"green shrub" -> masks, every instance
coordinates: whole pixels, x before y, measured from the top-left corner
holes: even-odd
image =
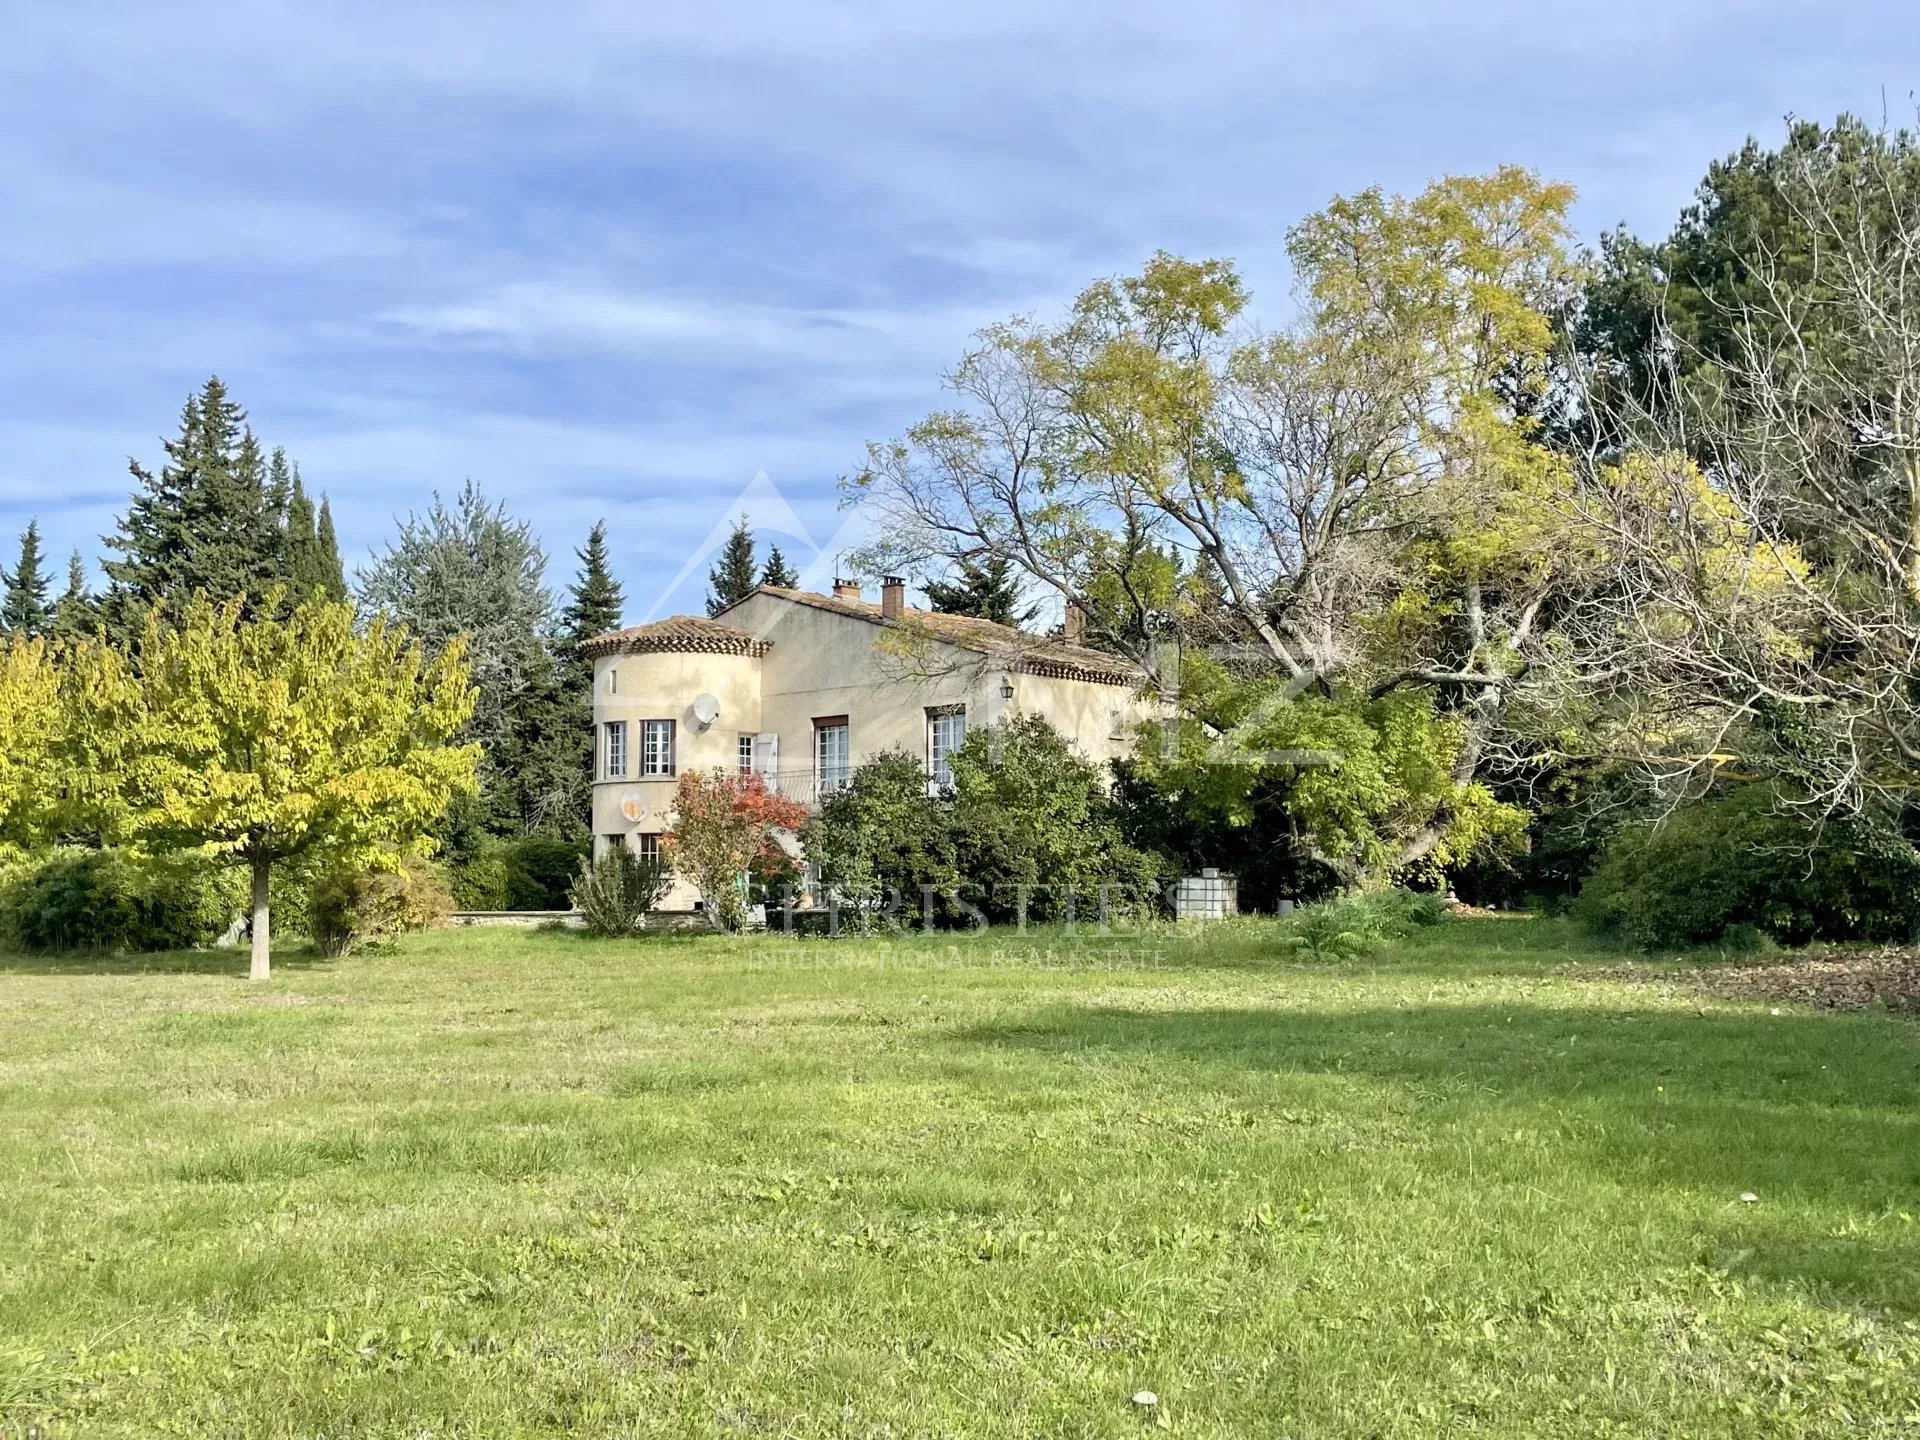
[[[671,870],[659,859],[641,857],[630,846],[613,845],[598,862],[583,861],[571,894],[571,904],[582,913],[588,933],[598,936],[613,937],[632,935],[644,929],[646,920],[672,885]]]
[[[1441,894],[1396,887],[1366,892],[1356,898],[1356,902],[1369,914],[1373,927],[1384,939],[1407,938],[1419,930],[1439,925],[1447,918],[1448,902]]]
[[[975,909],[995,923],[1016,920],[1023,911],[1032,920],[1091,919],[1100,911],[1123,917],[1158,907],[1165,873],[1161,858],[1126,844],[1099,770],[1040,718],[1028,717],[970,734],[953,761],[953,793],[931,793],[921,760],[900,750],[881,755],[858,767],[843,790],[827,797],[801,836],[807,856],[837,898],[842,925],[868,931],[891,912],[890,923],[916,926],[924,921],[931,887],[934,925],[973,924]]]
[[[451,896],[440,868],[422,857],[410,855],[399,858],[394,869],[330,866],[317,871],[309,891],[308,906],[313,943],[322,953],[336,957],[403,932],[425,929],[445,921],[452,909]]]
[[[1920,923],[1920,859],[1906,840],[1864,820],[1835,820],[1823,825],[1784,804],[1770,786],[1754,785],[1684,807],[1657,825],[1623,831],[1614,838],[1582,890],[1575,912],[1590,924],[1648,950],[1677,949],[1695,945],[1752,943],[1753,932],[1792,946],[1814,940],[1906,940]]]
[[[1357,958],[1375,952],[1391,940],[1404,939],[1421,929],[1437,925],[1447,917],[1446,899],[1438,895],[1395,888],[1344,894],[1297,909],[1282,924],[1279,941],[1284,948],[1305,952],[1317,961]]]
[[[581,865],[588,855],[587,842],[535,836],[509,843],[500,852],[505,868],[505,908],[512,910],[565,910],[571,907],[570,894]]]
[[[1043,719],[1027,715],[1008,723],[970,733],[953,759],[954,791],[952,814],[958,870],[967,883],[979,888],[976,902],[992,921],[1016,919],[1023,887],[1028,887],[1026,910],[1029,918],[1044,921],[1064,918],[1070,905],[1078,916],[1091,916],[1104,893],[1110,910],[1149,912],[1158,908],[1166,870],[1161,858],[1127,845],[1101,772]]]
[[[490,837],[473,854],[448,866],[449,889],[456,909],[473,911],[500,911],[508,908],[508,866],[503,845]]]
[[[912,921],[921,914],[923,886],[930,885],[942,896],[958,884],[951,807],[930,794],[921,761],[902,751],[891,751],[866,761],[853,772],[844,788],[827,796],[800,836],[808,859],[817,867],[821,884],[833,892],[841,923],[861,932],[873,929],[891,899],[903,921]],[[949,904],[940,901],[935,920],[951,919]]]
[[[218,939],[244,910],[244,882],[236,870],[198,853],[137,857],[115,850],[62,849],[13,865],[0,896],[0,929],[9,943],[28,951],[151,951],[205,947]]]

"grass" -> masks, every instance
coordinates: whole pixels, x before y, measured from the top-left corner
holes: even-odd
[[[232,955],[109,961],[0,960],[0,1433],[53,1436],[1124,1436],[1159,1427],[1186,1436],[1735,1436],[1920,1434],[1920,1028],[1889,1014],[1825,1015],[1610,979],[1551,924],[1460,922],[1375,960],[1319,966],[1276,959],[1270,931],[1248,921],[1190,937],[990,936],[957,942],[589,941],[566,934],[448,931],[336,963],[285,957],[270,987],[248,988]]]

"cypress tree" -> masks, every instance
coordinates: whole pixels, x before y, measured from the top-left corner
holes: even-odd
[[[323,492],[319,509],[317,528],[317,546],[318,560],[315,566],[316,579],[323,583],[326,592],[335,598],[343,600],[347,597],[347,587],[329,501]]]
[[[708,615],[715,615],[751,594],[757,583],[757,567],[754,541],[746,518],[743,514],[736,523],[723,548],[718,562],[709,572],[710,594],[707,604]]]
[[[799,578],[779,547],[775,544],[770,550],[761,575],[761,584],[790,589],[797,586]]]
[[[295,470],[289,480],[286,506],[285,539],[289,585],[295,601],[317,596],[331,597],[326,564],[320,550],[314,506]]]
[[[951,581],[930,581],[923,585],[933,610],[940,613],[970,616],[1017,628],[1029,623],[1036,612],[1036,606],[1022,607],[1010,562],[1002,556],[992,556],[982,563],[962,562],[959,579]]]
[[[76,548],[70,556],[66,589],[55,604],[51,629],[54,638],[62,642],[70,642],[92,633],[98,621],[97,606],[87,587],[85,567],[80,553]]]
[[[10,574],[5,574],[4,595],[0,599],[0,632],[36,637],[47,634],[53,615],[48,600],[49,582],[43,568],[40,538],[36,520],[30,520],[21,537],[18,563]]]

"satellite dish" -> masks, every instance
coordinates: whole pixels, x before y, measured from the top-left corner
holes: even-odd
[[[721,713],[718,699],[712,693],[702,693],[693,700],[691,708],[692,715],[702,730],[711,726]]]
[[[649,806],[643,795],[636,791],[628,791],[623,794],[620,800],[620,812],[627,821],[637,823],[646,819],[649,813]]]

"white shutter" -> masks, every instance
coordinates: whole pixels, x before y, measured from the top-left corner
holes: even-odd
[[[759,732],[755,738],[754,761],[755,769],[763,775],[772,775],[778,772],[778,734],[774,732]]]

